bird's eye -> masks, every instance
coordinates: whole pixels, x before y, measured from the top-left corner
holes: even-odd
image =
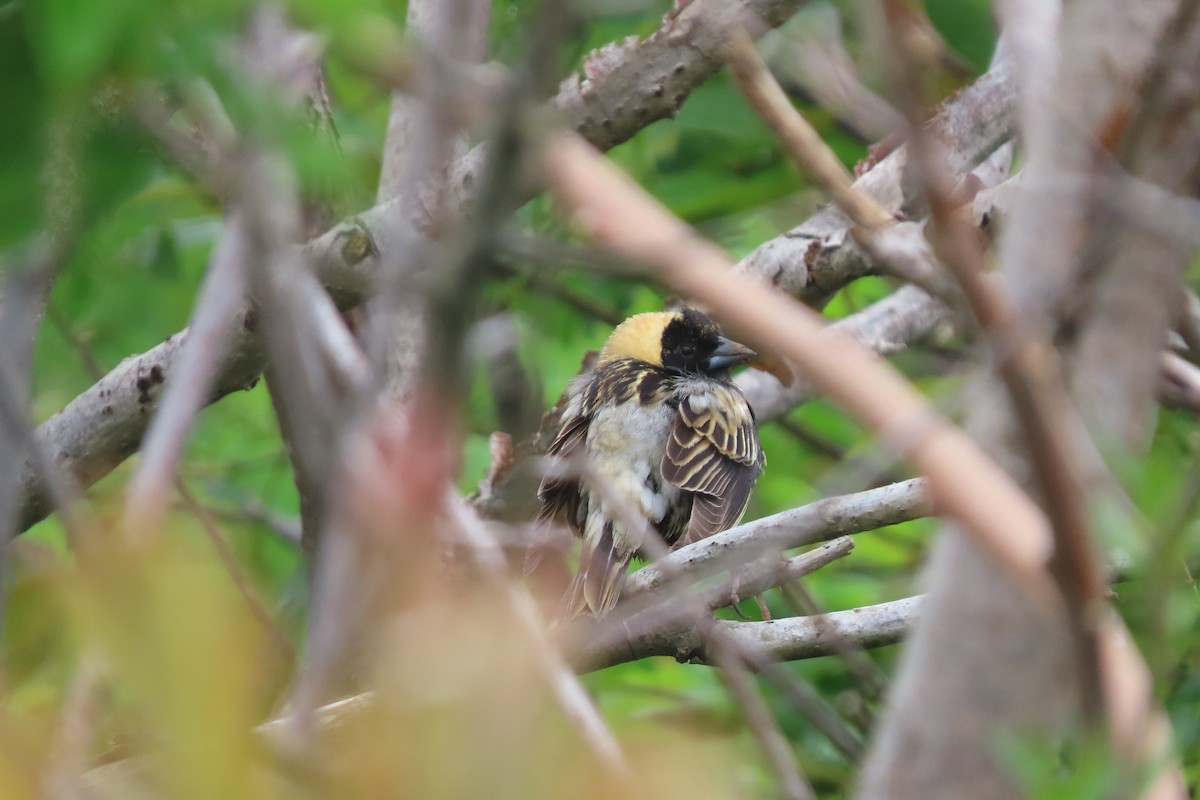
[[[679,349],[680,354],[685,357],[690,357],[694,355],[696,351],[695,345],[690,344],[682,344]]]

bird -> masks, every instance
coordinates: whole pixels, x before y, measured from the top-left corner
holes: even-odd
[[[733,527],[739,521],[765,463],[753,411],[731,376],[731,369],[755,359],[755,351],[723,336],[717,324],[701,310],[686,307],[671,311],[641,313],[628,318],[611,332],[592,368],[568,383],[560,426],[547,455],[568,462],[567,468],[546,476],[539,487],[539,524],[563,524],[583,539],[579,567],[560,605],[559,618],[573,618],[587,611],[599,619],[617,603],[632,557],[642,557],[643,539],[651,525],[668,545],[681,546]]]

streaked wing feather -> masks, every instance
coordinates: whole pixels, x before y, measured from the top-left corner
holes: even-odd
[[[685,490],[696,493],[688,527],[679,544],[689,543],[729,528],[737,522],[743,513],[764,461],[752,412],[735,386],[715,385],[702,394],[685,398],[681,402],[661,466],[664,479]]]
[[[546,477],[541,484],[537,493],[541,504],[538,521],[547,523],[557,521],[567,525],[578,531],[582,523],[580,516],[581,495],[579,481],[574,477]],[[548,456],[568,459],[581,451],[585,442],[590,416],[582,413],[565,423],[547,451]]]
[[[536,523],[545,526],[560,524],[565,525],[577,534],[582,531],[583,517],[586,511],[580,482],[573,476],[543,478],[538,490],[539,510]],[[586,438],[590,415],[581,412],[563,422],[562,427],[546,452],[550,456],[566,459],[583,450]],[[544,552],[539,547],[533,546],[527,550],[524,562],[524,575],[532,574],[539,566]]]
[[[721,496],[697,494],[693,501],[692,513],[687,530],[675,546],[680,547],[728,529],[736,525],[745,511],[751,491],[757,478],[757,473],[749,473],[748,479],[733,484],[733,488],[728,494]]]

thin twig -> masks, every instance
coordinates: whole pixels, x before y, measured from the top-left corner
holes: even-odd
[[[56,303],[51,300],[46,304],[46,316],[55,330],[80,361],[84,369],[84,373],[92,380],[97,380],[104,375],[105,371],[96,357],[94,352],[75,331]]]
[[[235,212],[226,217],[224,233],[200,290],[177,369],[166,384],[159,407],[147,430],[137,468],[126,489],[123,514],[123,529],[138,540],[155,535],[160,531],[167,508],[170,486],[177,473],[179,461],[198,412],[203,408],[232,336],[245,315],[245,291],[244,262],[247,257],[244,225],[239,213]]]
[[[201,525],[203,531],[212,544],[218,557],[250,613],[289,663],[294,662],[296,656],[295,649],[261,601],[211,514],[191,493],[182,476],[176,473],[172,481],[174,487],[183,504]],[[103,375],[103,368],[89,344],[80,338],[66,319],[60,316],[51,318],[62,336],[75,352],[86,372],[95,380]]]
[[[101,672],[95,656],[87,653],[79,662],[63,701],[59,727],[41,781],[41,790],[49,800],[83,800],[88,794],[82,790],[80,778],[85,772],[97,720],[97,701],[103,686]]]
[[[614,327],[624,321],[624,316],[608,305],[586,294],[580,293],[541,273],[532,271],[526,272],[504,265],[497,265],[497,272],[503,276],[526,280],[533,291],[559,301],[589,317],[600,320]]]
[[[831,439],[792,419],[785,417],[781,417],[773,421],[779,428],[787,433],[803,446],[818,453],[831,461],[839,462],[848,456],[846,449]]]
[[[772,50],[763,50],[768,62],[789,93],[804,95],[825,109],[865,144],[881,141],[900,130],[904,120],[886,101],[863,84],[858,67],[845,45],[839,10],[831,6],[810,6],[799,25],[786,26],[774,40]]]
[[[835,653],[847,666],[851,674],[855,675],[871,699],[877,701],[882,699],[887,683],[886,677],[874,662],[865,656],[862,645],[843,636],[835,626],[826,624],[828,612],[821,608],[812,595],[801,581],[797,580],[781,586],[782,593],[797,613],[813,618],[822,631],[822,634],[828,637]]]
[[[628,776],[629,769],[616,739],[608,729],[591,699],[570,670],[558,649],[546,635],[547,627],[529,593],[509,580],[504,555],[482,522],[457,494],[452,492],[446,500],[459,527],[472,546],[468,551],[486,576],[501,589],[512,608],[515,617],[536,649],[545,677],[565,714],[575,725],[584,739],[607,767],[617,775]]]
[[[779,781],[781,794],[790,800],[815,800],[816,795],[811,785],[800,770],[790,744],[755,686],[750,673],[737,650],[722,638],[709,633],[710,653],[715,664],[720,667],[726,684],[742,710],[748,725],[767,757],[768,762]],[[713,624],[711,618],[707,621],[710,628]]]
[[[793,107],[757,52],[752,41],[743,32],[735,32],[726,53],[738,86],[765,123],[770,127],[794,161],[828,192],[852,223],[851,234],[881,267],[953,305],[957,300],[940,278],[941,271],[926,243],[920,226],[909,223],[900,223],[877,201],[866,192],[855,186],[850,173],[812,125]]]
[[[758,54],[753,43],[744,31],[734,31],[726,53],[737,83],[788,151],[817,182],[829,191],[835,201],[855,225],[868,231],[874,231],[891,226],[895,219],[867,194],[853,187],[853,177],[813,127],[794,109]]]
[[[280,539],[298,548],[301,543],[301,528],[299,520],[295,517],[274,511],[256,500],[248,499],[239,506],[233,507],[216,507],[209,505],[206,509],[217,519],[236,523],[261,525]]]
[[[267,637],[277,649],[287,664],[295,663],[297,655],[295,647],[263,604],[241,566],[230,544],[220,530],[215,520],[205,507],[194,498],[180,477],[174,481],[176,491],[189,511],[200,523],[201,527],[246,606]]]
[[[862,741],[847,724],[838,710],[808,683],[796,680],[783,664],[771,662],[761,666],[751,665],[755,671],[769,681],[786,700],[803,714],[850,763],[857,763],[866,751]]]

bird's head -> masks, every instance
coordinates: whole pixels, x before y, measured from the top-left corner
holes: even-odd
[[[642,313],[629,318],[616,328],[608,339],[600,355],[600,363],[620,359],[636,359],[681,375],[701,375],[719,378],[727,377],[733,367],[747,362],[756,357],[754,351],[721,335],[719,327],[704,313],[692,308],[683,308],[675,311]]]

